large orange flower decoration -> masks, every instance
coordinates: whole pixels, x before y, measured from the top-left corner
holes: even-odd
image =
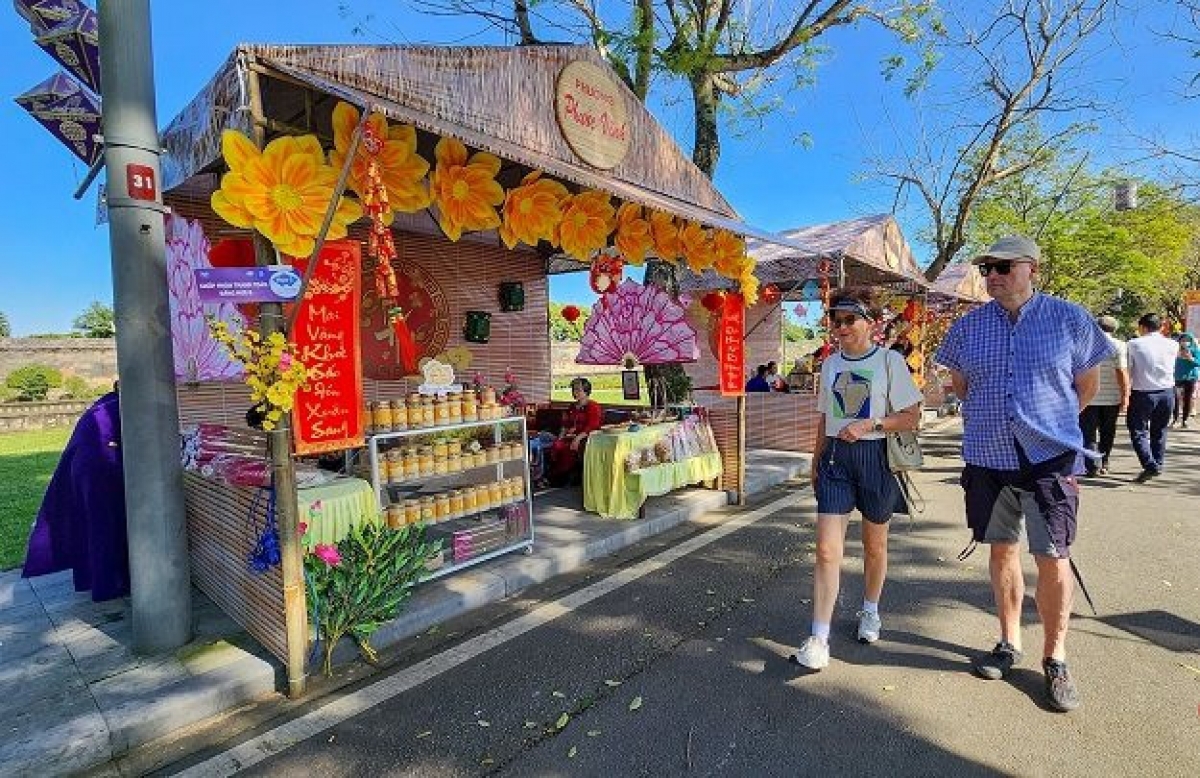
[[[653,210],[650,214],[651,235],[655,254],[660,259],[673,263],[678,259],[682,251],[679,226],[672,215],[661,211]]]
[[[217,214],[234,226],[253,228],[269,239],[280,252],[293,256],[307,257],[311,254],[338,178],[338,171],[325,163],[323,152],[315,136],[281,137],[271,141],[261,153],[249,138],[237,131],[227,130],[222,135],[222,154],[230,170],[223,176],[220,188],[211,196],[211,205]],[[362,216],[362,209],[358,202],[344,197],[339,202],[326,237],[333,240],[345,237],[348,225]]]
[[[690,270],[698,274],[712,267],[715,260],[712,238],[704,227],[696,222],[688,221],[680,231],[680,239],[683,255]]]
[[[648,252],[652,250],[654,246],[650,222],[644,218],[642,206],[630,203],[623,203],[617,211],[614,244],[625,260],[636,266],[642,265]]]
[[[464,231],[490,230],[500,226],[501,220],[496,208],[504,202],[504,190],[495,179],[502,164],[498,158],[486,152],[478,152],[469,156],[465,145],[452,138],[441,138],[435,148],[436,166],[431,178],[432,198],[438,209],[440,227],[450,240],[458,241]]]
[[[417,145],[416,130],[410,125],[389,124],[383,114],[376,112],[368,116],[364,129],[364,137],[360,143],[349,173],[348,186],[362,197],[366,197],[370,189],[368,169],[372,161],[376,163],[379,178],[385,188],[387,196],[383,217],[385,224],[390,224],[395,211],[410,213],[426,208],[430,203],[430,196],[425,178],[430,168],[429,163],[416,152]],[[360,120],[360,113],[354,106],[340,101],[333,110],[334,149],[329,154],[331,165],[340,170],[344,163],[354,132]]]
[[[523,177],[521,185],[508,191],[504,202],[499,237],[510,250],[519,242],[535,247],[540,240],[552,241],[556,230],[562,218],[562,204],[569,196],[569,192],[563,184],[548,178],[541,178],[541,171],[534,171]]]
[[[712,250],[714,258],[714,269],[722,276],[729,278],[736,278],[741,275],[746,255],[746,248],[744,239],[729,231],[721,229],[715,231],[712,242]]]
[[[558,229],[558,243],[565,253],[582,261],[590,261],[595,252],[605,247],[614,227],[615,210],[611,204],[609,195],[601,191],[589,190],[569,197],[563,204],[563,216]]]

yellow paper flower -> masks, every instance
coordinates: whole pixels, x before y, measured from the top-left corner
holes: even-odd
[[[746,248],[744,239],[729,231],[721,229],[715,231],[712,243],[712,250],[714,258],[714,268],[722,276],[729,278],[737,278],[742,274],[743,260],[746,256]]]
[[[215,212],[234,226],[254,228],[270,240],[281,252],[295,256],[310,256],[339,174],[324,162],[323,152],[315,136],[281,137],[272,141],[261,153],[247,137],[236,131],[226,130],[222,136],[222,152],[230,171],[223,176],[220,189],[213,193],[211,203]],[[349,224],[361,217],[363,211],[356,201],[343,197],[339,203],[327,235],[330,240],[345,237]]]
[[[588,190],[572,196],[563,203],[563,217],[558,230],[558,243],[565,253],[582,261],[589,261],[595,252],[605,247],[614,226],[615,210],[611,204],[609,194],[600,191]]]
[[[565,186],[554,180],[541,177],[540,171],[534,171],[523,177],[521,185],[508,191],[503,206],[503,221],[498,231],[501,239],[510,250],[520,241],[534,247],[542,239],[551,241],[562,218],[562,204],[570,195]]]
[[[749,307],[754,305],[758,302],[759,286],[759,281],[752,271],[739,278],[740,291],[744,299],[744,306]]]
[[[643,217],[643,209],[640,205],[626,203],[621,205],[617,212],[614,244],[625,260],[636,266],[642,265],[648,252],[653,249],[654,243],[651,233],[651,223]]]
[[[275,428],[284,414],[291,411],[294,406],[296,392],[305,385],[308,376],[306,367],[292,352],[292,347],[281,333],[273,333],[264,340],[257,331],[243,328],[234,334],[225,323],[210,317],[209,326],[214,340],[224,345],[234,359],[244,366],[243,380],[249,388],[251,402],[265,413],[262,428],[269,431]]]
[[[462,143],[452,138],[441,138],[435,148],[436,166],[431,178],[431,192],[433,201],[438,207],[440,227],[450,240],[458,241],[464,231],[487,230],[499,227],[502,222],[495,208],[504,202],[504,190],[495,179],[502,165],[498,158],[485,152],[477,152],[468,158],[468,151]]]
[[[682,247],[682,253],[690,270],[698,274],[712,267],[715,257],[713,251],[713,243],[708,231],[699,223],[688,221],[680,231],[680,240]]]
[[[376,112],[369,116],[364,129],[368,131],[360,143],[349,173],[348,186],[362,197],[369,196],[368,169],[371,160],[375,161],[387,195],[386,209],[383,214],[384,224],[390,224],[395,211],[409,213],[426,208],[432,202],[425,178],[430,168],[429,163],[416,152],[417,142],[416,131],[411,125],[389,124],[383,114]],[[333,110],[334,149],[329,154],[331,166],[340,171],[360,117],[359,111],[349,103],[339,102]]]
[[[651,210],[650,215],[651,234],[655,255],[662,260],[673,263],[678,259],[682,251],[679,227],[672,215],[661,211]]]

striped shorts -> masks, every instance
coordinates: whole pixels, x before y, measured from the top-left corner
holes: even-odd
[[[851,443],[830,437],[826,441],[817,469],[816,495],[819,514],[846,515],[857,508],[867,521],[877,524],[887,523],[894,513],[909,513],[898,483],[888,466],[885,439],[861,440]]]

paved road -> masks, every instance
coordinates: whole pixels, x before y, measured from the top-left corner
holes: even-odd
[[[540,607],[579,594],[640,562],[703,535],[696,528],[680,530],[608,563],[415,640],[402,649],[395,666],[308,707],[330,727],[285,749],[280,719],[236,735],[237,719],[227,725],[228,740],[166,770],[228,764],[228,749],[252,738],[244,751],[255,755],[245,774],[274,776],[341,775],[437,776],[668,775],[786,776],[861,773],[913,775],[1199,775],[1200,760],[1200,430],[1173,435],[1167,476],[1141,487],[1127,482],[1139,470],[1126,447],[1114,465],[1126,473],[1086,485],[1076,554],[1101,616],[1077,605],[1069,649],[1085,705],[1073,714],[1054,714],[1041,703],[1042,677],[1035,655],[1007,682],[984,682],[969,675],[968,657],[996,640],[983,551],[958,563],[965,540],[957,478],[957,439],[952,431],[928,437],[929,466],[919,477],[930,508],[924,517],[894,526],[882,641],[871,648],[853,643],[854,614],[861,596],[861,571],[854,527],[835,627],[832,665],[820,674],[805,674],[784,660],[808,624],[814,512],[811,497],[793,485],[764,496],[759,506],[791,497],[793,505],[749,514],[759,520],[471,658],[452,669],[343,721],[328,702],[350,709],[424,659],[444,666],[497,627],[519,625]],[[1040,628],[1028,628],[1026,647],[1041,646]],[[1030,595],[1026,621],[1036,620]]]

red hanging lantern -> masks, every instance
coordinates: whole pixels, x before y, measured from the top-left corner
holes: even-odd
[[[237,239],[224,239],[211,246],[208,253],[208,259],[213,268],[255,267],[256,257],[253,242],[249,239],[241,238]]]
[[[919,307],[917,301],[914,299],[910,298],[905,306],[901,315],[901,319],[906,322],[914,322],[918,320]]]
[[[781,298],[781,293],[777,285],[773,284],[768,284],[762,288],[760,295],[760,299],[765,303],[769,305],[773,305],[779,302]]]
[[[725,293],[721,291],[711,291],[701,296],[701,304],[705,309],[714,314],[720,312],[724,305],[725,297]]]
[[[572,323],[576,322],[581,316],[581,311],[576,305],[567,305],[562,309],[561,314],[564,319],[569,322]]]

